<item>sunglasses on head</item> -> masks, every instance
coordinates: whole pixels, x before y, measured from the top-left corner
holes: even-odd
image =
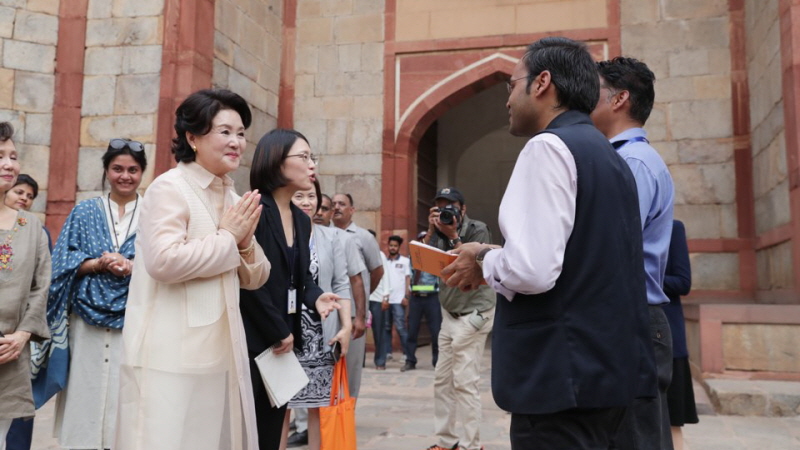
[[[127,147],[129,149],[134,152],[139,152],[144,151],[144,147],[141,142],[120,138],[115,138],[110,141],[109,146],[116,150],[121,150]]]

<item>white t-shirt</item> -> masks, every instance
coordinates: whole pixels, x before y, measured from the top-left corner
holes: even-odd
[[[388,259],[387,264],[391,275],[389,300],[390,304],[400,304],[405,296],[406,294],[407,279],[411,276],[411,264],[409,258],[399,255],[396,260]]]

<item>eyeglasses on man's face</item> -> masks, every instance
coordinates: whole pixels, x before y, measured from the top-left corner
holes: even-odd
[[[316,165],[318,163],[319,159],[318,155],[311,153],[307,153],[306,152],[302,153],[293,155],[288,155],[287,158],[292,157],[298,157],[302,159],[304,163],[309,163],[309,161],[313,161]]]
[[[514,79],[511,79],[506,82],[508,94],[511,94],[515,86],[515,82],[522,79],[525,79],[529,76],[525,75]]]

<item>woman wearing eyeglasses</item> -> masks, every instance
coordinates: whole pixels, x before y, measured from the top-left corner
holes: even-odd
[[[323,320],[332,310],[342,308],[336,301],[341,298],[334,293],[323,293],[315,282],[312,272],[309,245],[311,221],[291,200],[296,191],[314,188],[316,163],[307,139],[295,130],[275,129],[264,135],[256,147],[250,174],[250,187],[262,192],[261,203],[262,209],[255,237],[272,265],[271,273],[265,285],[254,291],[241,291],[241,309],[250,357],[250,368],[254,391],[260,450],[278,450],[282,436],[286,404],[279,408],[272,407],[254,358],[272,346],[275,354],[287,353],[295,350],[301,354],[305,337],[302,332],[301,313],[303,306],[317,313]]]
[[[53,335],[48,352],[51,358],[46,374],[39,373],[36,378],[58,379],[64,387],[57,400],[56,435],[61,446],[71,449],[106,449],[111,447],[115,429],[122,333],[135,250],[134,243],[137,231],[141,199],[137,192],[147,163],[143,145],[139,142],[121,138],[111,140],[103,156],[102,195],[82,201],[70,213],[57,240],[53,253],[53,270],[48,305],[48,321]],[[36,387],[37,403],[45,401],[56,392],[41,392]],[[62,364],[67,354],[70,364]],[[106,180],[110,189],[105,192]]]

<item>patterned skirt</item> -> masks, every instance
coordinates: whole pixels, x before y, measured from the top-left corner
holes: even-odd
[[[332,353],[324,351],[322,327],[320,320],[303,306],[301,313],[302,333],[303,340],[302,351],[296,354],[309,379],[308,385],[299,392],[289,403],[289,408],[313,408],[325,406],[329,406],[334,364],[334,358]]]

